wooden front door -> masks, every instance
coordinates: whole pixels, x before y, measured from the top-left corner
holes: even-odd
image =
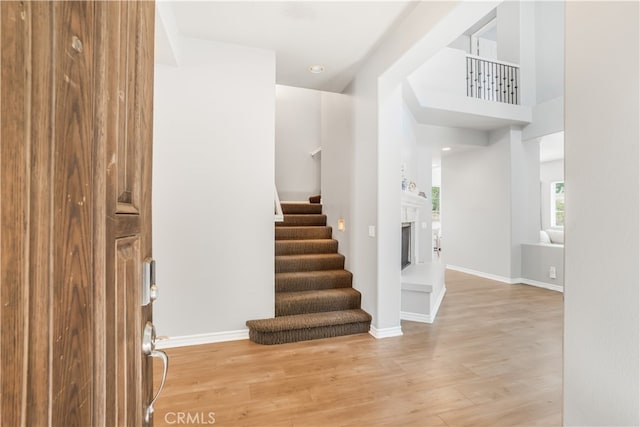
[[[0,369],[0,424],[8,426],[145,426],[145,411],[152,394],[151,358],[142,353],[142,335],[146,322],[151,320],[151,304],[144,304],[142,296],[143,261],[151,257],[151,178],[154,6],[152,2],[79,1],[75,2],[0,2]]]

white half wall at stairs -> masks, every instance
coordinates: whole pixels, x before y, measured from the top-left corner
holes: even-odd
[[[273,278],[274,221],[273,180],[274,174],[275,52],[182,37],[180,66],[156,65],[154,94],[153,223],[154,257],[158,263],[158,285],[161,295],[154,304],[154,321],[159,335],[190,336],[241,330],[248,319],[273,316],[274,307]]]

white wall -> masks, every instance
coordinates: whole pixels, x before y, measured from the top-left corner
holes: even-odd
[[[504,128],[491,133],[489,146],[457,154],[453,152],[442,157],[442,198],[441,202],[442,220],[442,252],[447,264],[497,276],[508,278],[511,274],[510,148],[509,129]]]
[[[539,226],[539,144],[530,142],[522,142],[520,128],[500,128],[489,134],[490,146],[458,153],[454,151],[442,157],[442,241],[443,255],[448,265],[465,269],[507,280],[520,278],[521,272],[521,243],[537,243]]]
[[[418,94],[427,94],[427,96],[435,92],[463,97],[467,97],[466,62],[466,53],[462,50],[446,47],[438,52],[413,73],[408,79],[414,91]]]
[[[563,95],[564,61],[564,2],[560,1],[533,1],[535,9],[535,59],[536,81],[536,100],[538,104],[559,97]]]
[[[345,267],[350,270],[353,256],[351,244],[355,230],[352,219],[353,199],[353,113],[352,98],[346,95],[327,92],[321,92],[321,120],[322,170],[321,179],[323,211],[327,216],[327,224],[333,227],[333,238],[339,241],[339,252],[346,256]],[[345,231],[339,231],[337,227],[339,217],[345,220]]]
[[[607,425],[640,426],[640,181],[640,111],[639,62],[640,42],[639,2],[567,2],[565,26],[565,169],[566,199],[564,365],[564,424],[568,426]],[[614,209],[598,209],[600,202]],[[604,76],[610,76],[606,84],[600,84]]]
[[[510,196],[511,222],[511,278],[521,278],[521,243],[535,243],[539,241],[540,219],[540,198],[539,194],[540,172],[540,147],[538,141],[522,142],[522,131],[513,127],[510,131],[510,182],[511,192]]]
[[[521,277],[535,282],[551,284],[557,290],[562,289],[564,282],[564,250],[563,246],[546,244],[522,244],[522,266]],[[549,272],[551,267],[555,267],[556,271],[556,278],[549,278]]]
[[[461,50],[465,52],[465,54],[469,54],[470,52],[470,36],[466,34],[462,34],[456,39],[451,43],[448,46],[448,47]]]
[[[532,123],[523,129],[523,139],[528,140],[563,131],[564,129],[564,98],[560,96],[547,101],[542,102],[534,106],[532,110]]]
[[[273,316],[274,311],[273,226],[275,55],[270,51],[183,38],[180,67],[155,66],[154,113],[153,229],[154,255],[158,262],[158,282],[160,297],[154,304],[154,320],[160,334],[174,336],[211,333],[244,329],[246,320]]]
[[[276,85],[276,96],[275,179],[281,201],[306,201],[310,195],[320,194],[321,172],[321,154],[313,157],[309,154],[321,146],[321,96],[322,92],[313,90],[281,85]]]
[[[489,143],[489,132],[474,129],[456,128],[441,126],[418,124],[417,129],[417,135],[418,141],[433,144],[436,149],[443,147],[459,145],[482,146],[487,146]]]
[[[541,218],[542,230],[550,228],[551,224],[551,183],[558,181],[564,181],[564,160],[557,160],[553,161],[545,162],[540,163],[540,180]]]
[[[497,18],[497,46],[498,50],[497,55],[498,60],[504,61],[516,64],[520,64],[520,9],[521,3],[513,1],[505,1],[498,6],[496,12]]]

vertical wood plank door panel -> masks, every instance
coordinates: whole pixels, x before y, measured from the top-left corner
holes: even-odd
[[[142,374],[140,343],[142,338],[139,312],[140,302],[139,281],[141,276],[140,259],[140,238],[136,236],[116,239],[115,282],[116,303],[115,308],[115,324],[111,326],[116,331],[114,344],[115,348],[114,357],[116,361],[115,375],[116,379],[116,404],[115,425],[142,425],[142,413],[139,409],[143,407],[141,390],[142,384]]]
[[[91,232],[93,199],[91,186],[93,173],[91,142],[93,125],[93,82],[94,2],[54,2],[53,17],[55,33],[53,83],[54,145],[53,206],[54,211],[53,281],[51,332],[53,340],[52,356],[53,364],[51,389],[56,391],[51,400],[53,425],[79,425],[91,419],[92,404],[91,400],[93,363],[90,350],[93,346],[93,292]]]
[[[31,72],[30,130],[31,134],[30,218],[29,255],[29,335],[27,349],[37,349],[36,357],[28,357],[27,373],[39,375],[50,371],[51,362],[49,357],[51,345],[48,326],[52,308],[49,303],[52,292],[52,282],[49,268],[52,264],[53,210],[52,206],[53,184],[52,154],[53,120],[50,104],[41,101],[49,98],[53,88],[53,22],[50,18],[53,4],[45,2],[29,3],[31,23],[31,69],[36,71]],[[43,375],[39,381],[27,381],[26,425],[31,426],[47,425],[49,417],[48,396],[50,383],[48,375]]]
[[[2,31],[0,67],[0,91],[1,95],[0,110],[0,157],[2,163],[0,167],[0,255],[1,259],[0,282],[0,321],[1,341],[0,356],[2,395],[0,411],[4,425],[19,425],[24,416],[23,390],[27,382],[25,367],[26,356],[25,343],[28,294],[24,285],[30,280],[27,266],[28,244],[25,237],[29,224],[29,143],[29,116],[23,112],[29,109],[30,82],[23,76],[29,67],[28,48],[30,44],[30,32],[27,20],[22,18],[28,13],[28,5],[15,2],[1,2],[0,7],[0,31]]]
[[[151,256],[151,180],[154,2],[123,1],[13,2],[0,2],[0,267],[0,426],[144,426],[144,410],[151,398],[152,376],[150,359],[141,353],[142,326],[151,318],[151,305],[141,306],[142,261]]]

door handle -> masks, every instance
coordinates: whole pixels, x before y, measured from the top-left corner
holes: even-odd
[[[149,425],[154,409],[154,404],[162,391],[165,383],[168,370],[168,357],[164,351],[158,350],[155,349],[156,335],[155,327],[151,322],[147,322],[144,329],[143,334],[142,350],[145,355],[154,358],[160,358],[163,362],[163,374],[159,389],[146,408],[145,413],[145,423]]]

